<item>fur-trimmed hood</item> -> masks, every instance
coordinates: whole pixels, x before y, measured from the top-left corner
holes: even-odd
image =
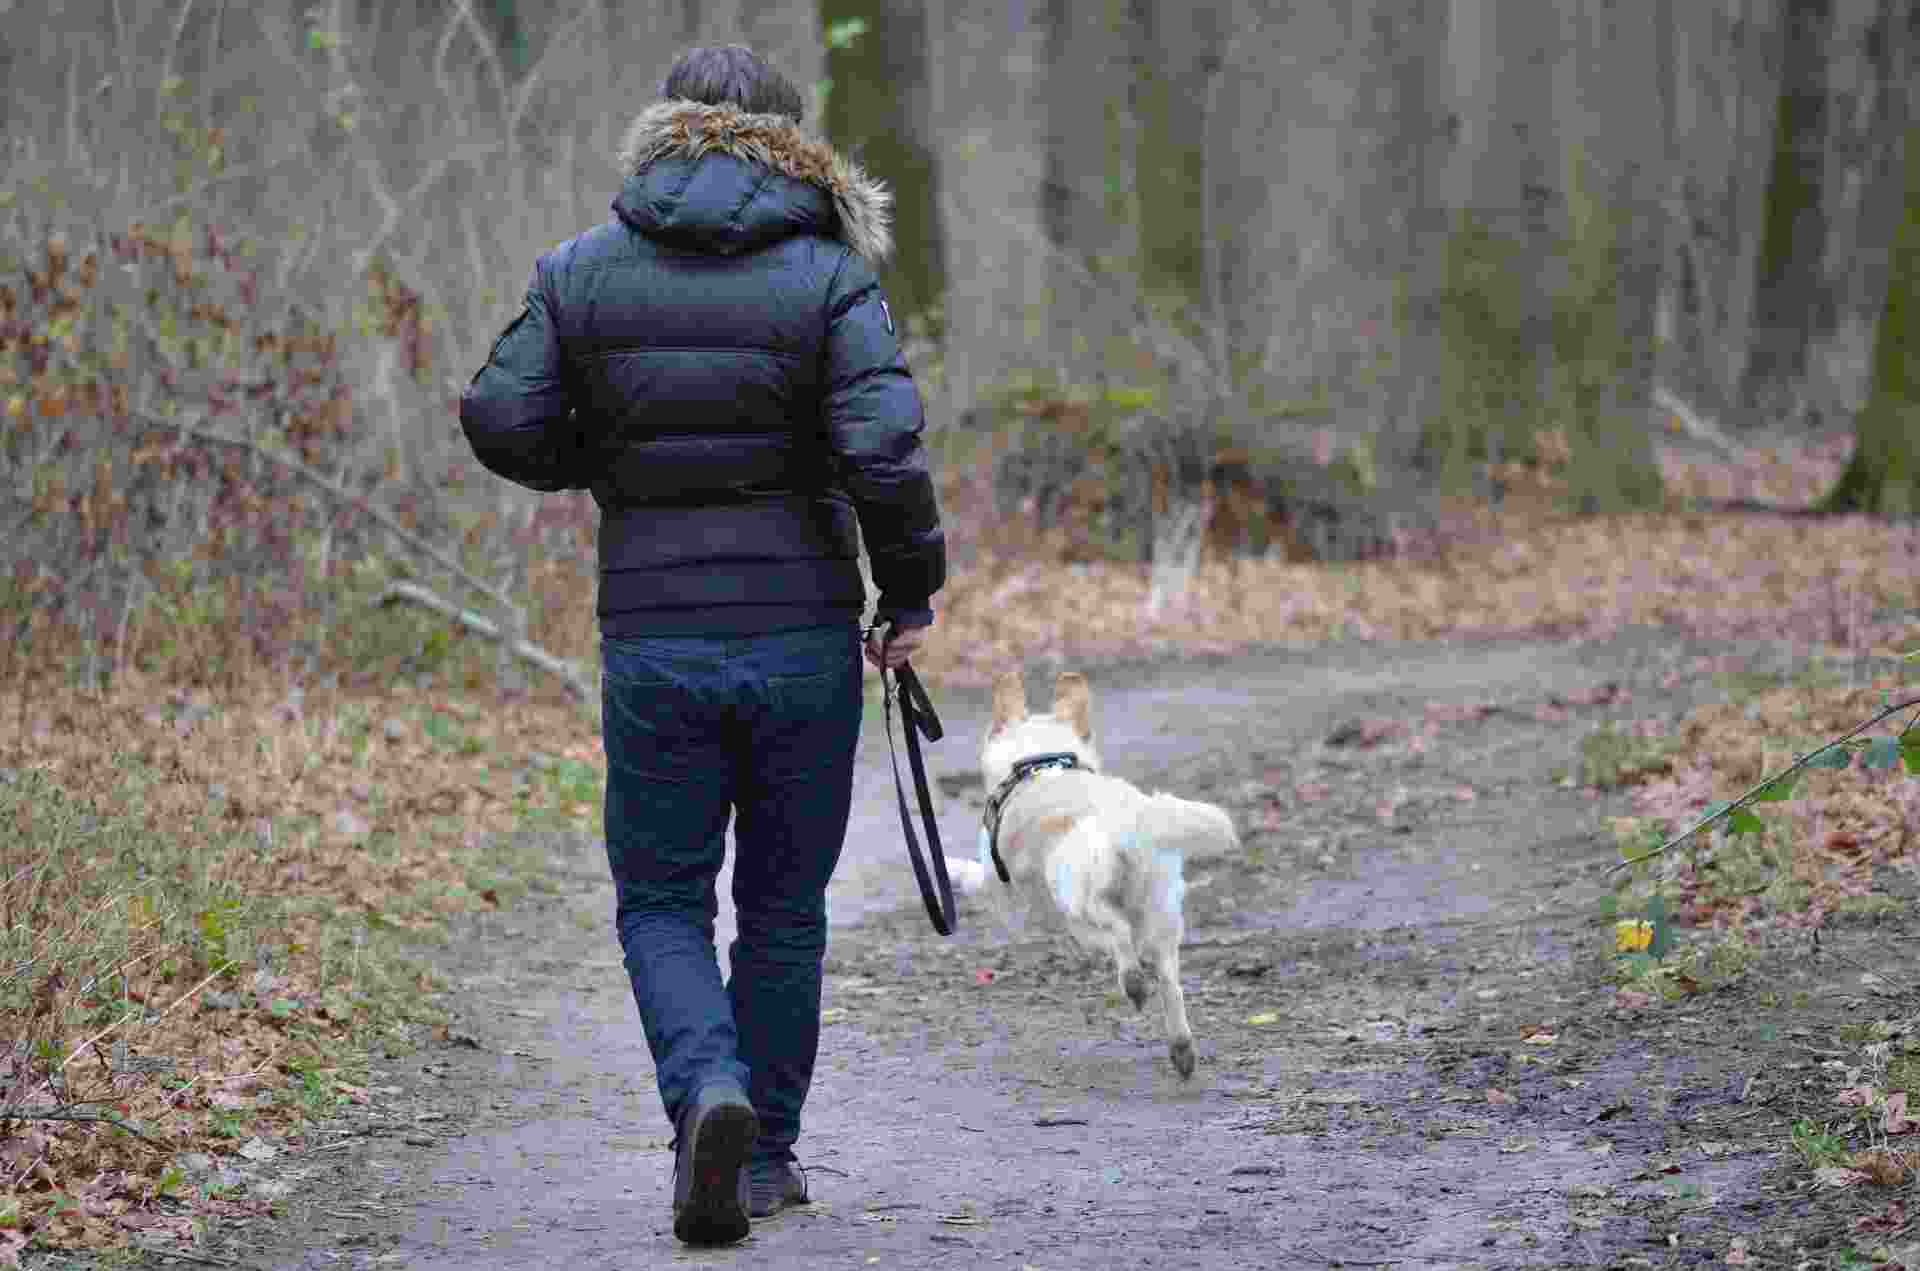
[[[884,185],[822,142],[810,139],[786,116],[746,113],[730,106],[715,106],[684,100],[665,100],[647,108],[631,123],[617,157],[627,181],[614,205],[617,214],[643,232],[731,255],[797,233],[815,233],[839,239],[876,269],[892,253],[891,194]],[[705,161],[717,156],[739,161],[716,165]]]

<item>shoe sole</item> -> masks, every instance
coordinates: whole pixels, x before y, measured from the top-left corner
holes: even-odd
[[[726,1244],[745,1238],[751,1226],[748,1208],[740,1196],[742,1174],[758,1134],[757,1116],[749,1105],[728,1102],[712,1108],[691,1128],[690,1183],[687,1197],[674,1217],[675,1236],[687,1244]]]

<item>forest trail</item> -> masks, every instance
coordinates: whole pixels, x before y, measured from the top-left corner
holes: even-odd
[[[1606,718],[1674,716],[1716,691],[1694,662],[1707,648],[1644,630],[1605,641],[1326,646],[1093,670],[1096,727],[1111,769],[1144,784],[1227,803],[1243,826],[1246,860],[1192,869],[1184,969],[1201,1064],[1191,1083],[1170,1072],[1154,1009],[1137,1015],[1113,990],[1106,968],[1045,936],[1010,935],[973,907],[951,941],[930,932],[905,863],[878,710],[866,730],[846,859],[834,888],[822,1055],[800,1150],[817,1202],[758,1225],[742,1246],[689,1251],[670,1234],[668,1134],[610,927],[610,887],[590,884],[564,899],[478,919],[437,956],[458,1022],[448,1044],[379,1065],[364,1123],[294,1163],[293,1220],[234,1255],[257,1267],[606,1268],[688,1263],[764,1267],[1232,1268],[1275,1266],[1523,1267],[1718,1264],[1738,1239],[1755,1254],[1814,1219],[1778,1101],[1820,1031],[1858,1009],[1856,975],[1797,957],[1722,991],[1643,1013],[1616,1000],[1598,902],[1616,852],[1603,824],[1613,802],[1555,780],[1583,733]],[[981,795],[971,769],[986,711],[984,694],[935,691],[949,736],[929,751],[950,852],[971,854]],[[597,844],[556,840],[556,868],[584,880],[603,867]],[[1760,979],[1776,990],[1798,975],[1808,993],[1791,1018],[1756,1006]],[[1844,927],[1822,936],[1834,950],[1867,938]]]

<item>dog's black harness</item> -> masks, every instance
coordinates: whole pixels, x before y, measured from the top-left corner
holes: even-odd
[[[1028,756],[1015,761],[1010,772],[987,798],[984,820],[992,862],[1002,883],[1011,883],[1010,874],[999,853],[997,845],[998,830],[1004,805],[1019,785],[1037,772],[1052,769],[1080,769],[1090,771],[1075,753],[1062,751]]]

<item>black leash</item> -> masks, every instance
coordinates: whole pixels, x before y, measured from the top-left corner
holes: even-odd
[[[920,745],[921,735],[931,742],[940,740],[945,733],[932,704],[911,665],[903,662],[893,673],[896,689],[888,692],[886,668],[881,668],[883,707],[900,819],[919,889],[933,928],[942,936],[952,935],[957,926],[957,913],[937,825]],[[897,696],[905,740],[931,859],[931,874],[913,825],[893,743],[891,708]]]

